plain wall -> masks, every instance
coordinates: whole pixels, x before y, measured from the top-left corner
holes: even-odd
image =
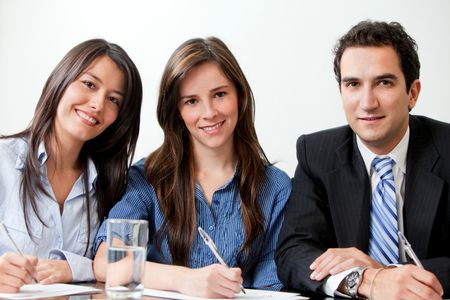
[[[138,67],[143,80],[144,92],[140,134],[135,161],[149,153],[162,143],[162,132],[156,120],[156,104],[160,77],[168,58],[178,45],[190,38],[214,35],[222,39],[236,56],[253,89],[256,101],[256,127],[259,139],[269,159],[292,176],[296,166],[295,145],[298,135],[346,124],[338,88],[332,69],[332,49],[337,39],[352,26],[364,19],[400,22],[419,45],[419,55],[422,65],[421,71],[422,91],[413,113],[426,115],[446,122],[450,122],[450,107],[448,93],[450,82],[450,0],[365,1],[240,0],[162,0],[156,1],[79,0],[73,1],[51,0],[0,0],[0,134],[10,134],[23,129],[29,124],[44,83],[52,70],[70,48],[87,39],[100,37],[119,44],[127,51]]]

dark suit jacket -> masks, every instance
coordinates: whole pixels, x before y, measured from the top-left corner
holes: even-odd
[[[285,220],[279,236],[276,258],[279,277],[288,289],[299,289],[304,292],[319,292],[318,288],[323,282],[311,281],[309,265],[328,248],[336,248],[355,247],[367,253],[370,233],[369,228],[371,189],[369,178],[361,155],[357,147],[355,134],[348,125],[337,128],[302,136],[297,140],[297,151],[298,165],[292,182],[293,190],[285,212]],[[425,268],[434,273],[443,285],[446,297],[450,296],[450,197],[449,193],[450,175],[450,125],[424,117],[410,115],[410,137],[407,155],[406,177],[403,214],[405,234]]]

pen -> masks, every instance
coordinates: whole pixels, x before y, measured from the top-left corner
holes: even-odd
[[[13,247],[16,252],[20,255],[25,258],[24,254],[22,252],[14,241],[9,233],[8,229],[7,228],[2,221],[1,223],[0,221],[0,228],[2,229],[10,243]],[[34,276],[30,274],[30,275],[35,282],[36,283],[38,283],[38,281]]]
[[[424,268],[420,261],[413,250],[411,245],[401,231],[398,231],[398,235],[405,248],[405,250],[407,254],[419,268],[424,269]]]
[[[220,255],[217,250],[217,248],[213,241],[207,233],[199,226],[198,229],[198,231],[200,235],[205,243],[210,249],[213,253],[216,258],[219,262],[221,264],[224,266],[228,267],[224,260],[223,259]],[[241,286],[241,290],[245,295],[246,293],[242,285]]]

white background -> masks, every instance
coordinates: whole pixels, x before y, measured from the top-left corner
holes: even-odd
[[[292,176],[296,167],[295,144],[298,135],[344,124],[346,123],[337,86],[332,69],[332,49],[337,39],[356,23],[365,19],[400,22],[417,42],[422,66],[421,72],[422,90],[418,104],[413,112],[450,122],[450,100],[448,93],[450,82],[450,0],[383,0],[373,1],[349,0],[312,1],[292,0],[129,0],[125,1],[109,0],[0,0],[0,134],[10,134],[23,129],[29,124],[44,83],[52,70],[69,49],[87,39],[100,37],[119,44],[126,50],[138,67],[143,80],[144,95],[141,119],[141,129],[135,161],[151,152],[162,143],[162,132],[157,122],[155,113],[160,76],[168,58],[178,45],[190,38],[214,35],[224,40],[238,60],[252,87],[256,101],[256,128],[261,143],[271,161]]]

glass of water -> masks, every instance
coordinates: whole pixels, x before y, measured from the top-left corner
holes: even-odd
[[[148,222],[145,220],[119,219],[107,219],[107,245],[108,253],[105,288],[108,298],[141,298],[144,288],[143,284],[144,269],[146,258],[148,235]]]

